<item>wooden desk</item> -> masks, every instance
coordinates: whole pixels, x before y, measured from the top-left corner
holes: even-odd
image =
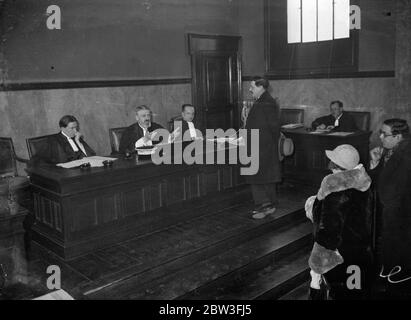
[[[367,166],[369,159],[369,139],[371,132],[356,132],[347,136],[335,136],[327,134],[314,134],[309,132],[305,128],[281,130],[286,136],[293,139],[295,150],[293,155],[284,159],[284,180],[292,180],[301,183],[312,185],[319,186],[324,176],[330,173],[327,167],[329,161],[325,154],[325,150],[331,150],[342,144],[349,144],[355,147],[360,154],[361,163]]]
[[[65,169],[57,167],[40,167],[28,168],[34,195],[34,209],[36,221],[33,227],[33,240],[53,251],[64,259],[69,259],[101,247],[117,243],[130,237],[149,232],[159,227],[165,227],[178,219],[178,209],[171,213],[163,208],[203,197],[217,194],[242,183],[238,167],[227,165],[155,165],[150,160],[142,161],[136,164],[134,160],[117,159],[112,168],[92,168],[87,170],[75,169]]]

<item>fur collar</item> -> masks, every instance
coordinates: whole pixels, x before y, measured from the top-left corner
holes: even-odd
[[[350,189],[355,189],[363,192],[369,189],[371,183],[371,179],[366,172],[364,167],[361,164],[359,167],[351,170],[348,170],[328,175],[322,180],[321,186],[317,194],[317,199],[322,200],[331,193],[344,191]]]

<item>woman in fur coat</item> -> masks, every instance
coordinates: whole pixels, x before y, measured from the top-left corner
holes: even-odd
[[[306,203],[306,211],[313,224],[314,245],[309,260],[312,279],[310,287],[310,299],[324,299],[322,286],[327,285],[332,299],[362,299],[367,288],[369,271],[372,261],[371,241],[372,213],[368,203],[371,181],[362,164],[359,163],[359,152],[350,145],[341,145],[331,151],[326,149],[326,155],[330,161],[329,167],[333,173],[325,177],[316,196],[310,197]],[[354,272],[358,273],[359,269],[359,274],[349,280],[350,273]],[[347,286],[347,280],[351,282]]]

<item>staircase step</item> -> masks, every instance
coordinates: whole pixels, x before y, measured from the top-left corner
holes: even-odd
[[[213,284],[208,284],[178,298],[188,300],[192,299],[223,300],[273,300],[278,298],[306,281],[309,271],[308,264],[309,246],[307,245],[292,253],[292,249],[287,255],[284,255],[278,259],[273,259],[272,263],[262,268],[252,267],[242,269],[237,271],[237,274],[231,276],[227,275],[224,280],[218,280]],[[229,282],[227,278],[231,278]]]
[[[302,247],[307,246],[311,243],[311,224],[305,222],[294,223],[294,226],[286,225],[277,230],[275,228],[270,232],[234,247],[229,244],[225,245],[225,251],[215,255],[212,249],[209,255],[203,255],[201,259],[193,259],[189,256],[179,260],[178,265],[171,265],[163,266],[161,270],[149,270],[126,280],[114,286],[108,290],[101,290],[93,294],[91,298],[101,299],[109,297],[117,297],[123,299],[165,299],[188,298],[187,292],[195,293],[195,289],[201,288],[206,291],[210,288],[218,286],[218,278],[222,278],[222,283],[234,278],[239,270],[247,271],[261,268],[297,250]]]
[[[301,210],[290,211],[285,209],[280,209],[263,221],[259,220],[254,220],[249,217],[249,205],[244,205],[222,212],[181,223],[160,232],[122,244],[126,253],[139,260],[143,259],[144,263],[136,263],[118,273],[110,275],[83,288],[83,292],[90,297],[105,295],[105,291],[110,291],[116,286],[122,285],[122,283],[134,278],[155,279],[177,271],[187,266],[211,257],[261,235],[291,223],[295,224],[301,221],[307,221]],[[210,234],[215,234],[211,238]]]
[[[279,300],[308,300],[309,281],[307,281],[302,284],[279,298]]]

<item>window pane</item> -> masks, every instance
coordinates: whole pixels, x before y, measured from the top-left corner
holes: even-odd
[[[350,0],[334,0],[335,3],[334,8],[334,39],[349,38],[350,34],[349,35],[350,21]]]
[[[318,41],[333,40],[333,0],[318,0]]]
[[[302,35],[302,42],[308,42],[317,41],[317,0],[302,0],[302,30],[303,28]]]
[[[288,36],[288,43],[300,43],[301,41],[301,10],[300,6],[301,4],[301,0],[288,0],[287,3],[287,14]]]

